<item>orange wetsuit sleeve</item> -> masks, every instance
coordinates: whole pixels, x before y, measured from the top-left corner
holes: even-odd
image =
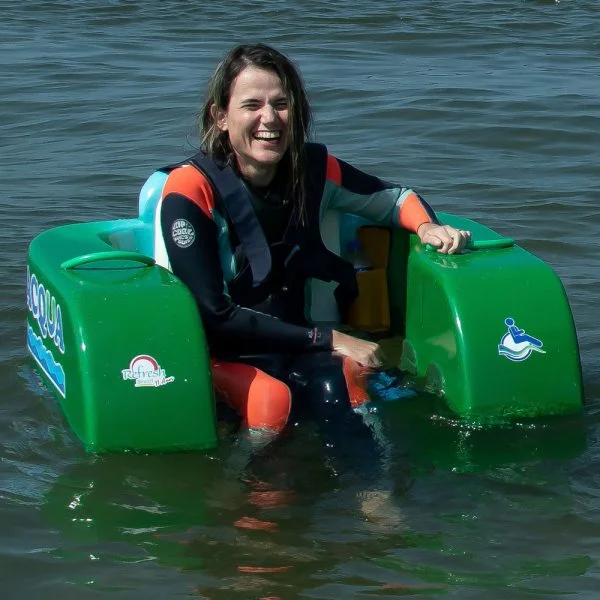
[[[411,190],[402,198],[398,216],[400,226],[403,228],[413,232],[417,232],[419,226],[425,223],[437,222],[435,215],[429,205],[415,192]]]

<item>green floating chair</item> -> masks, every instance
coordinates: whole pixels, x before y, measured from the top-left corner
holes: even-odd
[[[154,208],[165,178],[158,172],[147,181],[140,195],[139,218],[68,225],[42,232],[30,243],[27,272],[27,346],[46,383],[55,392],[71,428],[88,451],[164,451],[214,448],[218,442],[208,348],[195,302],[187,287],[168,271],[153,262]],[[581,368],[575,328],[565,289],[551,267],[514,243],[472,220],[441,213],[441,222],[472,231],[473,241],[463,255],[443,255],[421,245],[417,237],[400,230],[391,231],[387,260],[380,261],[387,297],[380,320],[401,343],[397,366],[423,380],[426,389],[442,396],[450,409],[461,418],[489,423],[521,418],[576,413],[582,409]],[[332,212],[324,216],[323,237],[329,248],[337,253],[369,223],[359,218]],[[329,284],[313,281],[306,289],[310,314],[315,321],[336,322],[337,314]]]

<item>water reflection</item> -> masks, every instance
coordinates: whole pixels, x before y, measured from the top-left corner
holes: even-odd
[[[449,581],[440,582],[438,573],[411,573],[389,557],[405,549],[442,550],[447,542],[428,526],[427,519],[415,518],[415,504],[432,471],[475,475],[503,486],[519,486],[519,493],[534,494],[537,486],[528,469],[537,463],[576,458],[586,447],[585,429],[579,418],[520,423],[510,427],[484,428],[457,421],[431,396],[411,396],[377,404],[392,447],[388,465],[372,464],[372,475],[334,458],[321,445],[317,426],[303,423],[253,457],[240,471],[233,470],[237,439],[228,428],[221,431],[222,443],[216,454],[187,453],[163,455],[117,455],[89,457],[65,470],[46,493],[43,512],[49,526],[59,529],[64,546],[57,553],[84,561],[92,557],[115,564],[149,561],[193,575],[198,583],[191,593],[206,598],[288,597],[289,590],[313,590],[320,586],[318,575],[361,562],[363,572],[345,580],[346,584],[368,589],[373,593],[433,593],[448,591]],[[387,570],[393,562],[399,572],[393,584],[363,566],[377,563]]]

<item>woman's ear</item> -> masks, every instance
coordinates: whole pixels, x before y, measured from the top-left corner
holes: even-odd
[[[210,110],[213,120],[219,130],[223,131],[227,131],[228,127],[227,126],[227,119],[226,110],[218,109],[216,105],[212,103]]]

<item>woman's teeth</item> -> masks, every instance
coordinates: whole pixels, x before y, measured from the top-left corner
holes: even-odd
[[[281,138],[281,132],[269,131],[262,132],[258,132],[254,134],[254,138],[258,140],[272,141],[277,140]]]

